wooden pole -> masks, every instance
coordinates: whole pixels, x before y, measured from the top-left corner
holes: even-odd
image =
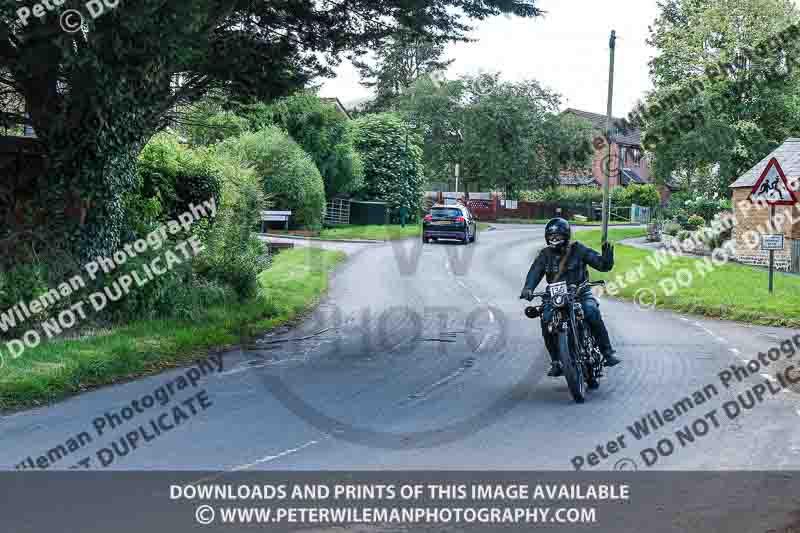
[[[602,239],[603,244],[608,241],[608,226],[610,206],[610,183],[611,163],[612,143],[611,139],[613,87],[614,73],[615,51],[616,32],[612,29],[609,42],[610,56],[608,90],[607,109],[606,134],[608,146],[607,167],[605,173],[605,178],[603,186],[603,205],[602,216],[603,220]]]

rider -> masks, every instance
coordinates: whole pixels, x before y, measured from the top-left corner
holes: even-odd
[[[571,228],[569,222],[561,218],[554,218],[548,222],[545,228],[545,239],[548,246],[541,251],[529,269],[521,297],[530,300],[536,287],[545,275],[548,283],[565,281],[570,285],[578,285],[589,279],[586,264],[601,272],[610,271],[614,265],[613,246],[606,241],[602,247],[602,255],[577,241],[571,242]],[[593,295],[590,287],[584,287],[577,296],[577,300],[582,304],[584,315],[603,355],[605,366],[614,366],[621,362],[611,344],[608,333],[599,309],[599,304]],[[555,335],[548,333],[547,324],[552,320],[553,308],[548,298],[544,298],[541,326],[544,339],[551,358],[551,366],[548,376],[558,377],[564,374],[558,355],[557,339]]]

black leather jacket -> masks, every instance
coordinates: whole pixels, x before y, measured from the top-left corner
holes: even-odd
[[[575,240],[565,252],[568,256],[564,266],[564,271],[558,276],[563,255],[547,247],[541,251],[531,266],[527,276],[524,288],[534,290],[545,276],[548,284],[557,281],[565,281],[569,284],[577,285],[589,279],[587,265],[599,271],[604,272],[610,271],[614,264],[612,249],[603,255]],[[586,287],[582,293],[590,292],[590,288]]]

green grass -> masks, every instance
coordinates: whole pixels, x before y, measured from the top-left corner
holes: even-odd
[[[408,224],[404,227],[398,224],[396,225],[351,225],[327,229],[323,229],[318,238],[333,240],[338,239],[390,240],[394,240],[420,236],[422,227],[418,224]]]
[[[505,218],[497,220],[497,223],[522,224],[538,224],[545,225],[552,219],[522,219]],[[601,225],[601,222],[595,221],[594,222],[590,221],[582,222],[581,221],[569,220],[570,224],[576,226],[597,226]],[[610,221],[609,225],[613,226],[622,225],[632,225],[628,222],[614,221]]]
[[[321,231],[319,238],[333,240],[341,239],[388,240],[395,240],[413,237],[420,237],[422,229],[420,224],[410,224],[404,228],[400,225],[353,225],[327,229]],[[479,222],[478,225],[479,230],[487,229],[491,224]]]
[[[106,334],[75,340],[66,340],[44,343],[34,349],[27,350],[17,359],[6,358],[4,367],[0,369],[0,410],[33,406],[56,400],[97,387],[180,366],[208,353],[208,349],[239,344],[242,335],[253,335],[291,320],[309,309],[327,289],[328,273],[345,257],[344,253],[306,248],[299,248],[282,252],[276,256],[272,267],[260,275],[261,294],[246,303],[213,307],[206,310],[201,318],[191,321],[167,320],[145,320],[114,329]]]
[[[659,269],[647,259],[654,253],[644,250],[618,244],[615,248],[615,267],[611,273],[592,273],[594,279],[605,279],[616,284],[616,297],[633,300],[641,289],[652,289],[656,291],[656,307],[712,317],[766,325],[789,327],[800,327],[800,277],[779,273],[775,273],[775,290],[771,295],[768,291],[768,272],[730,262],[716,268],[703,277],[697,266],[704,265],[703,258],[679,257],[668,257],[669,261]],[[685,286],[678,285],[673,294],[666,294],[661,285],[665,279],[676,279],[675,274],[684,269],[692,274],[692,281]],[[609,240],[613,241],[645,235],[645,231],[640,229],[614,229],[609,231]],[[600,250],[601,231],[587,231],[578,234],[578,238],[587,245]],[[625,279],[629,272],[634,273],[638,270],[642,275],[640,279]],[[652,302],[652,297],[647,296],[646,303]]]

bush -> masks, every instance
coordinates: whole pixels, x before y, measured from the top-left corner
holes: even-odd
[[[681,230],[677,233],[676,237],[678,240],[682,242],[691,238],[692,236],[692,232],[687,230]]]
[[[307,226],[312,228],[321,226],[325,205],[325,195],[322,177],[310,156],[282,130],[274,126],[269,126],[255,133],[247,134],[239,138],[226,141],[218,147],[221,152],[234,157],[247,166],[252,166],[260,180],[263,190],[271,199],[276,209],[293,211],[292,220],[295,224]]]
[[[610,197],[611,204],[612,208],[623,207],[630,207],[632,204],[631,193],[628,188],[624,187],[616,187],[611,190]]]
[[[422,162],[422,151],[418,145],[421,141],[417,134],[410,132],[406,123],[394,113],[379,113],[365,116],[355,121],[356,147],[361,154],[364,164],[364,187],[357,193],[361,198],[386,201],[392,211],[405,206],[411,216],[421,211],[423,203],[424,176]]]
[[[220,167],[214,156],[214,152],[204,148],[194,150],[180,145],[176,134],[168,132],[162,132],[153,137],[139,155],[137,167],[139,190],[135,192],[145,199],[157,197],[163,208],[163,213],[166,218],[173,219],[182,213],[188,211],[190,203],[196,205],[213,197],[218,205],[221,197],[222,179]]]
[[[627,187],[626,190],[631,203],[640,206],[654,208],[660,204],[661,198],[659,193],[655,185],[649,184],[632,184]]]
[[[694,231],[704,226],[705,224],[705,220],[702,216],[696,215],[691,215],[684,226],[684,229],[691,231]]]
[[[243,116],[247,117],[253,130],[258,130],[270,125],[276,125],[286,130],[291,137],[311,156],[323,178],[326,196],[332,198],[338,195],[353,193],[363,186],[364,169],[362,160],[355,147],[353,123],[332,105],[323,101],[314,94],[299,93],[269,105],[259,104],[243,111]]]
[[[685,205],[685,208],[688,215],[697,215],[701,217],[705,220],[712,220],[716,215],[725,210],[731,210],[730,201],[726,200],[713,200],[703,197],[692,200],[688,200]]]
[[[243,301],[255,294],[258,286],[257,277],[262,271],[269,267],[269,259],[265,252],[264,244],[252,234],[252,229],[260,220],[260,213],[264,206],[264,198],[258,186],[252,183],[243,184],[235,204],[218,213],[217,220],[205,240],[206,250],[195,263],[196,271],[207,280],[232,287],[239,299]]]
[[[671,236],[677,236],[682,229],[681,225],[673,222],[671,222],[666,224],[663,230],[663,234],[664,233]]]

